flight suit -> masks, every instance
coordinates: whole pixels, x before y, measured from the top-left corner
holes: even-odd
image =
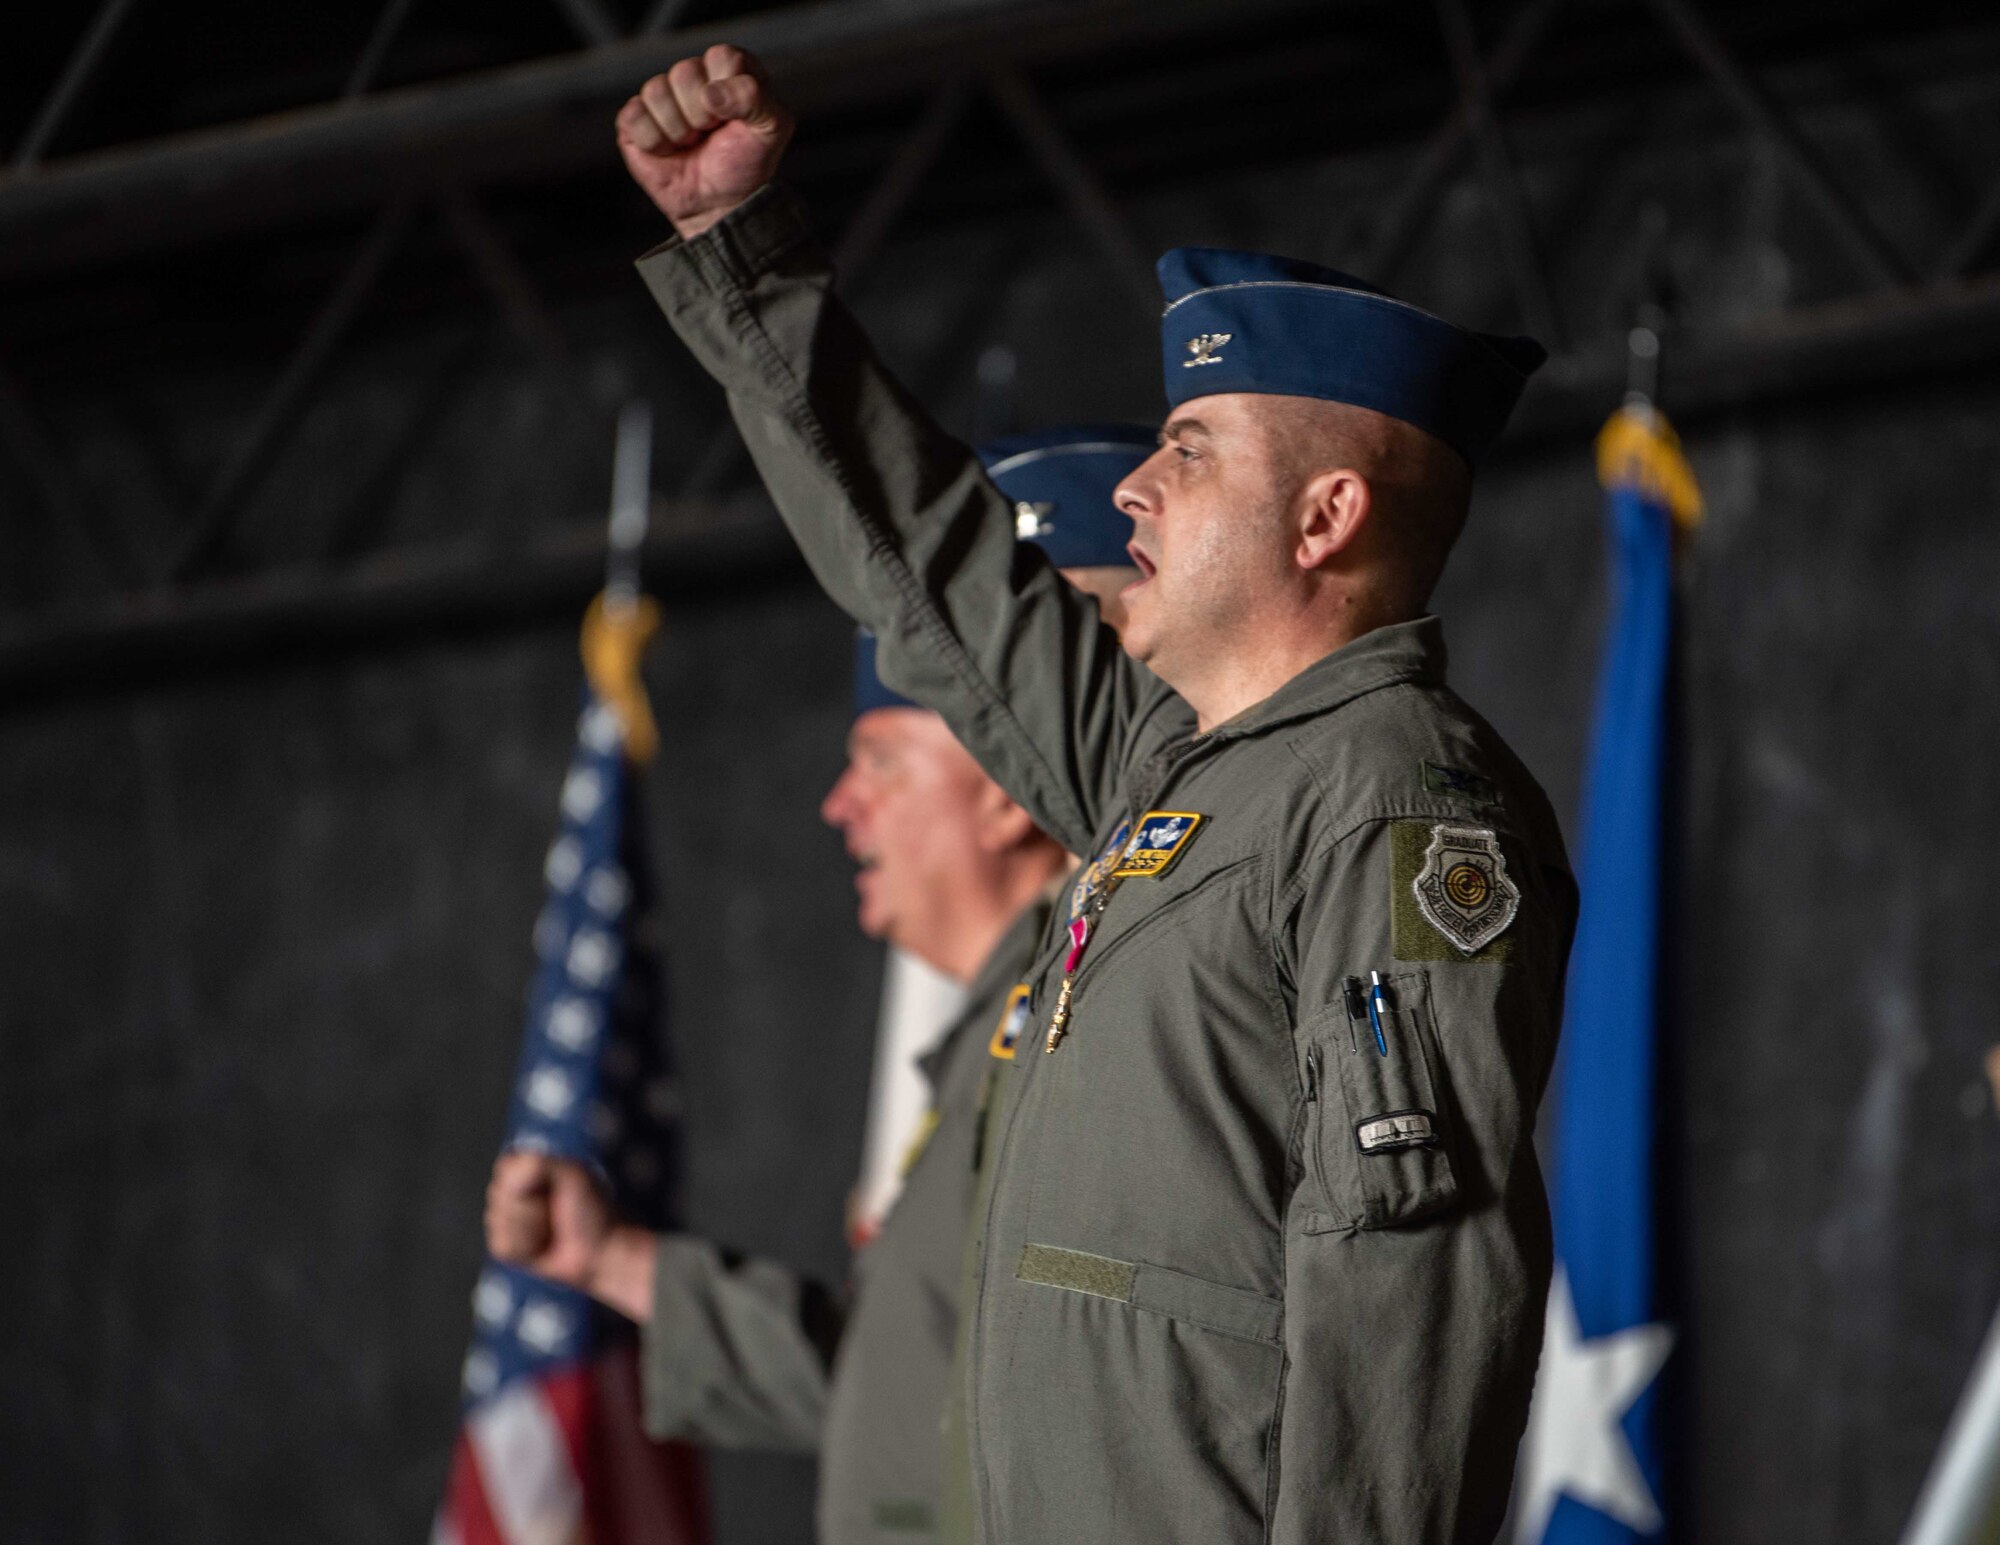
[[[848,1303],[776,1262],[733,1257],[704,1239],[666,1235],[657,1250],[653,1316],[643,1330],[641,1358],[647,1431],[657,1438],[681,1437],[712,1445],[820,1453],[818,1536],[823,1545],[915,1545],[936,1538],[941,1470],[940,1427],[955,1344],[966,1224],[972,1201],[974,1153],[996,1030],[1045,925],[1047,906],[1025,908],[987,959],[957,1020],[922,1063],[933,1090],[932,1115],[899,1194],[875,1239],[859,1253]]]
[[[970,1306],[964,1394],[975,1536],[989,1544],[1490,1541],[1501,1520],[1534,1377],[1551,1263],[1549,1219],[1531,1133],[1555,1045],[1577,894],[1546,797],[1499,737],[1446,686],[1443,632],[1433,617],[1378,629],[1331,654],[1231,721],[1199,735],[1189,706],[1139,665],[1036,553],[1016,548],[1009,505],[872,355],[791,195],[772,187],[690,243],[674,239],[641,260],[640,271],[683,340],[721,384],[769,491],[827,592],[878,637],[878,670],[891,687],[932,708],[1048,833],[1097,862],[1098,886],[1065,899],[1031,975],[1033,1012],[995,1152]],[[1068,928],[1091,924],[1080,955]]]

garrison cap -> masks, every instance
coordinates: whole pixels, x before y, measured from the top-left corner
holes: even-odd
[[[1132,565],[1127,546],[1132,536],[1132,521],[1111,502],[1116,485],[1158,448],[1157,430],[1134,424],[1065,426],[1006,438],[980,446],[978,453],[990,479],[1015,506],[1017,538],[1037,544],[1058,568]]]
[[[1132,522],[1111,503],[1115,486],[1157,448],[1157,431],[1136,424],[1063,426],[989,442],[977,451],[990,479],[1014,505],[1017,540],[1037,544],[1057,567],[1129,566]],[[855,667],[855,711],[857,716],[879,708],[920,706],[885,685],[876,670],[876,638],[864,629],[857,633]]]
[[[1163,374],[1169,406],[1214,393],[1262,393],[1310,397],[1360,406],[1400,419],[1439,437],[1475,466],[1500,434],[1529,376],[1547,359],[1546,349],[1530,338],[1492,335],[1461,328],[1338,270],[1270,254],[1192,247],[1169,250],[1156,265],[1166,304],[1162,319]]]

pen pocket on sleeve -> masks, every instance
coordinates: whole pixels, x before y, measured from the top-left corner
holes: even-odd
[[[1307,1232],[1383,1228],[1413,1223],[1440,1213],[1455,1203],[1459,1190],[1451,1159],[1452,1134],[1440,1094],[1443,1085],[1426,973],[1417,972],[1384,977],[1380,1043],[1362,995],[1360,1017],[1339,1005],[1313,1025],[1308,1050],[1316,1060],[1318,1089],[1309,1159],[1322,1201],[1306,1222]]]

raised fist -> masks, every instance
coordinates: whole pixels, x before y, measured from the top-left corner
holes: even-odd
[[[700,234],[772,180],[795,125],[790,113],[771,91],[764,69],[752,54],[720,43],[648,80],[617,116],[617,139],[627,170],[685,239]]]
[[[486,1197],[485,1228],[488,1250],[495,1258],[573,1287],[590,1289],[604,1243],[614,1224],[609,1206],[591,1175],[577,1163],[537,1153],[510,1151],[496,1160]]]

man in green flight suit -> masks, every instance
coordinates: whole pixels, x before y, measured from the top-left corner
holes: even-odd
[[[1555,1044],[1576,896],[1554,816],[1529,772],[1445,683],[1443,632],[1424,606],[1468,510],[1471,475],[1543,354],[1532,341],[1472,334],[1331,270],[1262,254],[1180,249],[1163,258],[1162,371],[1170,407],[1157,452],[1119,488],[1142,578],[1127,590],[1122,653],[1049,569],[1014,550],[1010,504],[880,365],[842,303],[796,201],[771,182],[793,124],[752,58],[721,45],[649,81],[618,115],[621,155],[678,234],[640,262],[641,275],[696,358],[721,382],[766,484],[823,586],[878,638],[884,679],[934,709],[1043,828],[1094,862],[1067,899],[1031,977],[1032,1040],[995,1154],[970,1315],[965,1385],[974,1531],[988,1545],[1490,1541],[1502,1518],[1537,1358],[1550,1266],[1549,1222],[1531,1131]]]
[[[654,1436],[821,1455],[818,1536],[823,1545],[918,1545],[935,1538],[942,1476],[941,1425],[958,1327],[957,1306],[981,1125],[1026,1016],[1022,978],[1046,924],[1051,893],[1075,862],[984,774],[937,716],[884,687],[874,669],[874,640],[863,634],[856,655],[856,710],[847,768],[821,806],[861,867],[856,879],[862,930],[907,950],[970,988],[966,1008],[923,1061],[933,1103],[898,1197],[877,1235],[859,1254],[846,1302],[773,1261],[737,1259],[703,1238],[655,1234],[617,1221],[583,1167],[538,1153],[507,1153],[496,1164],[488,1196],[487,1242],[493,1256],[585,1290],[641,1323],[646,1426]],[[1111,490],[1150,453],[1152,433],[1129,426],[1085,426],[1016,437],[983,448],[989,474],[1011,499],[1016,532],[1117,623],[1117,591],[1133,576]]]

